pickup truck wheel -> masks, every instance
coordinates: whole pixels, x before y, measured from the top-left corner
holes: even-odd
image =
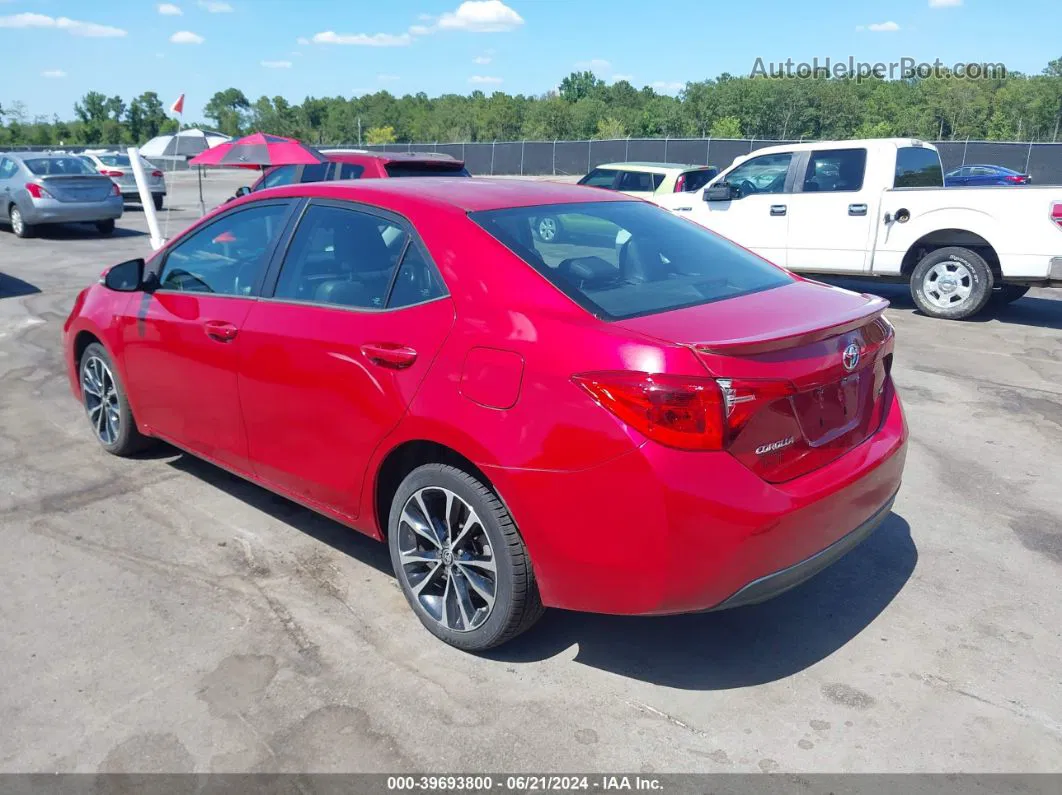
[[[922,259],[915,268],[911,280],[911,294],[918,308],[927,315],[938,318],[959,320],[968,318],[980,312],[991,298],[993,287],[993,275],[986,261],[977,252],[961,247],[945,247],[931,252]]]
[[[1030,288],[1028,285],[1018,285],[1004,284],[996,287],[992,292],[991,300],[993,304],[1002,305],[1013,303],[1026,295]]]

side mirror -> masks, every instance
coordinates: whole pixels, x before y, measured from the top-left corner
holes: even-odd
[[[144,274],[145,268],[145,259],[139,258],[117,264],[108,269],[104,276],[103,283],[109,289],[120,292],[135,292],[145,288]]]
[[[721,182],[713,185],[709,186],[704,189],[703,200],[707,202],[714,202],[729,201],[737,197],[735,191],[728,182]]]
[[[235,197],[238,198],[247,195],[252,191],[248,186],[242,186],[236,190]]]

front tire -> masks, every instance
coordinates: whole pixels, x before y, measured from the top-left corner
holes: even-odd
[[[109,236],[114,232],[115,226],[115,221],[112,219],[96,222],[95,226],[98,233],[102,236]]]
[[[164,201],[164,196],[161,194],[154,194],[153,197],[153,202],[155,210],[159,211],[163,209]]]
[[[994,280],[991,270],[984,258],[976,252],[962,247],[945,247],[930,252],[916,266],[911,278],[911,294],[918,308],[925,314],[936,318],[958,320],[969,318],[981,311],[991,298]]]
[[[554,216],[548,215],[535,218],[533,225],[533,229],[535,237],[542,242],[551,243],[559,243],[563,238],[563,228],[558,218]]]
[[[116,456],[125,457],[138,452],[149,446],[152,440],[139,432],[125,393],[112,360],[105,348],[100,343],[91,343],[83,352],[79,365],[79,376],[83,405],[97,440],[104,450]]]
[[[510,514],[494,492],[475,477],[455,467],[442,464],[427,464],[412,471],[401,483],[392,501],[388,525],[388,542],[395,573],[406,599],[426,629],[445,642],[464,651],[483,651],[506,642],[531,627],[543,612],[529,557]]]
[[[12,204],[9,210],[9,220],[13,233],[19,238],[23,239],[33,237],[35,233],[35,227],[25,222],[24,218],[21,211],[17,205]]]

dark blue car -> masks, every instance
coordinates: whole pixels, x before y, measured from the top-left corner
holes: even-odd
[[[1031,176],[999,166],[989,165],[966,165],[945,174],[945,186],[994,186],[1023,185],[1030,184]]]

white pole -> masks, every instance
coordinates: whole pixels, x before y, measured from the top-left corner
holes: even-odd
[[[151,238],[151,245],[154,250],[158,250],[165,242],[160,232],[154,205],[147,179],[139,153],[138,147],[129,147],[127,151],[134,173],[145,217],[146,217]]]

